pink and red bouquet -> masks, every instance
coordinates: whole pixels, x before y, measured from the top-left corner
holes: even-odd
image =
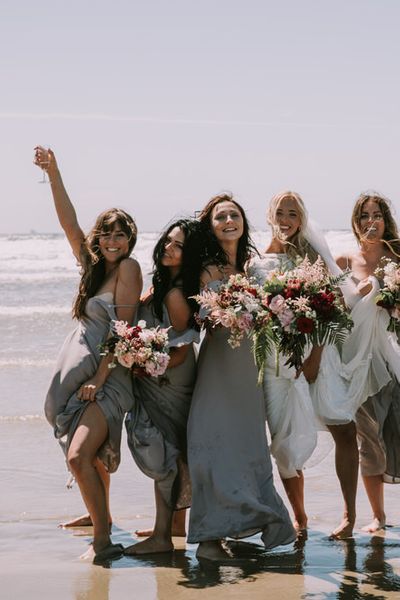
[[[271,319],[267,322],[267,326],[259,328],[254,335],[254,352],[259,371],[264,369],[266,356],[271,350],[271,345],[274,344],[277,350],[287,358],[286,364],[299,370],[303,361],[306,348],[315,345],[334,344],[340,348],[352,326],[352,321],[343,304],[340,290],[338,285],[345,275],[336,278],[330,277],[320,256],[313,264],[307,257],[294,268],[288,271],[278,269],[271,271],[262,287],[262,304],[270,313]]]
[[[398,333],[400,332],[400,265],[397,263],[389,259],[384,259],[384,264],[375,271],[378,278],[382,278],[384,284],[376,298],[376,304],[381,307],[389,310],[390,314],[390,321],[387,330]]]
[[[140,320],[137,325],[130,327],[127,322],[121,321],[114,321],[113,325],[114,335],[105,342],[101,349],[103,356],[113,352],[113,360],[108,367],[112,368],[118,363],[129,369],[141,372],[145,375],[156,377],[164,374],[168,366],[170,358],[168,348],[168,328],[153,327],[148,329],[146,326],[146,321]]]
[[[270,317],[268,311],[261,305],[260,287],[254,284],[244,276],[240,274],[230,275],[227,282],[222,283],[217,290],[207,288],[199,295],[195,296],[195,299],[203,310],[197,317],[197,322],[208,330],[220,326],[230,329],[229,344],[232,348],[238,347],[245,335],[250,336],[257,327],[265,326]]]

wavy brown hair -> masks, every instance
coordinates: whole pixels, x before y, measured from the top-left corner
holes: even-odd
[[[228,264],[228,258],[218,241],[212,230],[211,220],[213,209],[219,204],[223,202],[230,202],[235,205],[240,212],[243,220],[243,234],[239,240],[237,252],[236,266],[239,271],[244,271],[245,265],[254,253],[259,254],[250,236],[250,226],[243,208],[233,197],[231,193],[224,193],[219,195],[212,197],[206,205],[201,211],[198,217],[199,221],[202,223],[205,237],[205,246],[206,250],[205,265],[214,263],[221,266]]]
[[[353,232],[359,243],[361,242],[363,237],[360,229],[361,217],[365,203],[370,200],[374,201],[378,204],[379,208],[382,213],[385,227],[383,235],[382,241],[394,255],[400,258],[400,243],[398,227],[392,214],[392,206],[390,200],[375,191],[368,191],[360,194],[356,201],[353,211],[351,221]]]
[[[299,213],[301,222],[299,230],[288,240],[279,238],[280,242],[285,245],[286,254],[290,258],[294,259],[299,256],[303,258],[307,255],[310,261],[313,262],[318,259],[318,254],[304,236],[303,232],[306,226],[308,218],[308,214],[301,196],[296,192],[288,190],[277,194],[271,199],[267,213],[267,221],[271,226],[273,230],[273,235],[277,235],[275,227],[276,221],[276,213],[282,200],[287,199],[291,199],[296,203]]]
[[[136,243],[137,237],[137,227],[132,217],[122,209],[116,208],[111,208],[101,213],[97,218],[94,226],[85,239],[81,247],[80,260],[82,272],[77,296],[74,302],[72,311],[73,317],[79,319],[83,317],[88,300],[95,295],[100,288],[106,276],[105,267],[105,260],[100,250],[99,241],[100,234],[111,233],[117,224],[128,237],[129,250],[126,256],[130,255]]]

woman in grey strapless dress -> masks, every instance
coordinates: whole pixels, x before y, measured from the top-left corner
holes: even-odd
[[[248,339],[244,339],[238,349],[232,349],[228,343],[229,331],[222,328],[208,333],[200,351],[197,377],[188,424],[188,456],[193,495],[188,538],[189,543],[199,543],[197,558],[218,561],[229,560],[230,556],[220,543],[224,537],[242,538],[260,532],[265,548],[291,543],[296,537],[288,512],[274,486],[271,463],[266,435],[264,405],[262,390],[257,385],[257,373]],[[201,212],[200,219],[214,241],[213,263],[203,272],[202,285],[216,289],[229,275],[243,271],[245,262],[250,257],[251,247],[247,221],[243,210],[228,194],[214,197]]]
[[[94,526],[94,539],[85,557],[98,561],[114,557],[122,553],[122,545],[112,545],[110,535],[110,515],[108,501],[109,473],[115,471],[119,465],[121,431],[125,413],[134,406],[130,372],[119,366],[112,370],[108,368],[110,357],[100,357],[99,345],[107,339],[112,319],[120,319],[132,322],[139,299],[142,285],[140,268],[137,262],[129,257],[136,241],[137,232],[135,223],[124,210],[111,209],[100,214],[87,238],[79,226],[74,208],[63,185],[54,154],[51,150],[37,147],[34,161],[48,173],[58,218],[82,271],[79,291],[73,307],[73,315],[78,321],[77,327],[65,341],[60,353],[45,404],[45,413],[65,451],[69,468],[76,479],[89,514],[89,522]]]
[[[155,526],[145,541],[130,546],[124,553],[132,555],[172,551],[173,547],[171,535],[173,510],[182,512],[175,514],[175,523],[184,531],[184,508],[190,506],[191,494],[187,463],[187,451],[186,428],[195,377],[196,363],[193,342],[200,339],[198,328],[194,323],[193,314],[198,306],[191,297],[199,293],[200,272],[203,263],[202,256],[203,241],[201,227],[197,221],[181,219],[171,224],[157,243],[153,255],[154,262],[153,287],[139,307],[138,319],[143,319],[151,327],[160,326],[169,328],[170,363],[165,375],[160,377],[134,377],[134,389],[137,402],[127,421],[128,442],[133,458],[141,470],[155,481],[156,515]]]

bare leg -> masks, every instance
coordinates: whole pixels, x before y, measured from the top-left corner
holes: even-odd
[[[343,519],[339,526],[332,532],[331,538],[342,539],[352,536],[356,514],[356,494],[357,488],[359,460],[355,422],[342,425],[327,426],[335,441],[335,461],[336,471],[340,484],[344,501],[344,512]]]
[[[363,481],[373,513],[373,521],[361,530],[371,533],[374,533],[379,530],[384,528],[386,524],[386,516],[384,510],[384,487],[382,475],[376,475],[372,476],[363,476]]]
[[[304,477],[302,471],[298,471],[298,477],[294,477],[282,480],[287,495],[292,507],[295,516],[294,527],[298,534],[307,529],[307,517],[304,505]]]
[[[125,549],[125,554],[130,555],[140,555],[154,553],[171,552],[174,548],[171,537],[172,519],[173,511],[166,503],[159,490],[157,482],[155,482],[156,516],[154,530],[150,536],[146,540],[134,544]]]
[[[186,508],[178,511],[174,511],[172,521],[172,529],[171,533],[172,537],[186,537]],[[153,528],[149,529],[141,530],[136,530],[135,533],[138,537],[148,537],[152,535],[154,530]]]
[[[102,480],[106,493],[106,497],[108,513],[110,529],[111,532],[112,520],[109,504],[110,479],[110,475],[104,466],[101,460],[97,458],[96,467],[98,473]],[[88,513],[67,522],[59,524],[59,527],[65,528],[84,527],[88,526],[92,526],[92,521],[90,516]]]
[[[107,548],[111,543],[109,531],[109,524],[106,491],[102,480],[97,469],[97,451],[107,438],[108,429],[106,420],[101,410],[96,403],[91,403],[84,412],[71,442],[68,453],[68,463],[76,479],[93,524],[94,530],[93,550],[95,555]]]

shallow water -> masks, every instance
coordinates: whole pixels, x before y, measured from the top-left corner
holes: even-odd
[[[67,473],[63,456],[43,415],[43,401],[59,347],[67,332],[71,330],[70,307],[77,281],[77,272],[74,260],[63,237],[56,236],[0,236],[0,279],[2,286],[0,305],[0,328],[2,335],[0,354],[0,482],[0,600],[18,599],[99,600],[205,598],[245,598],[318,599],[400,598],[400,542],[399,487],[387,485],[385,491],[388,520],[393,526],[380,535],[372,537],[357,530],[354,539],[347,542],[329,542],[328,535],[340,520],[341,498],[334,470],[332,453],[322,462],[305,472],[306,500],[310,528],[307,540],[269,553],[254,545],[234,544],[232,550],[239,560],[238,564],[209,569],[199,564],[195,557],[195,547],[176,539],[177,550],[173,554],[141,559],[124,558],[102,566],[94,566],[78,559],[91,540],[91,529],[68,531],[58,529],[56,524],[84,512],[78,489],[66,490]],[[133,543],[132,532],[138,528],[151,526],[154,513],[152,483],[135,466],[124,443],[121,467],[112,477],[111,502],[114,519],[113,541],[128,545]],[[136,252],[149,282],[150,254],[156,234],[144,234]],[[335,254],[352,244],[350,232],[328,232],[328,239]],[[358,527],[370,521],[370,508],[361,486],[358,501]],[[255,238],[260,247],[264,246],[265,232],[256,232]],[[285,497],[280,480],[276,477],[277,490]]]

